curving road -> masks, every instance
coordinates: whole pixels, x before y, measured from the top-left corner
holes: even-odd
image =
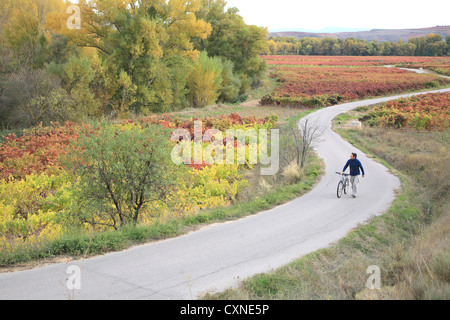
[[[331,120],[339,114],[360,106],[379,103],[409,95],[398,96],[348,103],[324,109],[310,115],[309,119],[316,119],[326,129],[323,141],[317,145],[317,151],[326,164],[326,174],[311,192],[282,206],[232,222],[214,225],[180,237],[137,247],[125,251],[67,264],[56,264],[37,269],[0,275],[0,299],[193,299],[209,291],[219,291],[237,284],[241,279],[282,266],[293,260],[318,249],[326,247],[342,238],[351,230],[375,215],[382,214],[394,200],[394,191],[401,186],[398,178],[389,173],[384,166],[368,158],[331,130]],[[352,151],[357,151],[366,171],[366,178],[361,181],[358,197],[354,199],[347,196],[338,200],[335,193],[338,180],[335,171],[341,170]],[[68,266],[78,266],[80,271],[81,289],[68,290],[65,283]]]

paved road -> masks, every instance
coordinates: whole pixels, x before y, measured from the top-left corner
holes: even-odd
[[[0,299],[193,299],[208,291],[221,290],[237,284],[240,279],[276,268],[317,249],[326,247],[342,238],[351,230],[375,215],[382,214],[394,200],[394,190],[400,187],[399,179],[390,174],[384,166],[368,158],[331,130],[331,120],[340,113],[360,106],[383,102],[400,96],[344,104],[319,111],[309,116],[317,119],[326,129],[324,139],[316,148],[326,165],[326,174],[312,191],[300,198],[268,211],[233,222],[215,225],[180,237],[86,260],[72,262],[69,266],[78,266],[80,271],[81,290],[68,291],[65,282],[68,264],[57,264],[32,270],[0,275]],[[338,199],[335,192],[338,178],[334,172],[341,170],[352,151],[358,152],[366,171],[366,178],[361,181],[359,196],[355,199],[348,196]]]

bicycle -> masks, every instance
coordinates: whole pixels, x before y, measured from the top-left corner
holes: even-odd
[[[350,174],[343,174],[341,179],[338,184],[337,189],[337,197],[340,198],[341,198],[343,193],[346,194],[349,189],[349,178]],[[342,174],[339,172],[335,172],[340,175]]]

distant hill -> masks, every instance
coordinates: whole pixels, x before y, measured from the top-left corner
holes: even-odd
[[[368,31],[348,32],[326,33],[300,32],[293,31],[281,32],[273,32],[269,33],[269,37],[292,37],[300,39],[307,37],[323,38],[328,37],[336,39],[346,39],[348,38],[363,39],[368,41],[377,40],[381,42],[387,41],[396,42],[401,39],[407,41],[412,38],[425,36],[431,33],[440,34],[445,38],[446,35],[450,35],[450,26],[436,26],[436,27],[413,29],[375,29]]]

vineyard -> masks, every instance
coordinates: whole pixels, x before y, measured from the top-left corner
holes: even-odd
[[[437,93],[422,95],[394,100],[373,108],[369,114],[364,119],[372,126],[395,128],[413,128],[417,130],[444,130],[450,128],[450,93]]]
[[[386,65],[417,66],[424,64],[446,65],[450,59],[446,58],[414,57],[331,57],[279,56],[267,56],[265,58],[269,65],[273,65],[274,69],[270,75],[280,84],[276,90],[262,98],[261,103],[265,105],[273,104],[295,106],[305,106],[309,107],[334,105],[340,102],[376,96],[381,96],[411,90],[418,90],[439,87],[448,84],[450,80],[431,74],[419,74],[404,70],[382,67]]]
[[[85,232],[110,230],[119,227],[126,210],[132,212],[138,211],[124,200],[120,208],[119,215],[112,209],[113,205],[106,202],[101,215],[90,211],[87,201],[93,191],[91,184],[85,189],[82,172],[96,166],[96,153],[104,153],[105,157],[101,158],[103,173],[110,175],[120,167],[126,173],[130,168],[126,164],[135,165],[135,158],[151,153],[151,147],[146,140],[139,141],[139,137],[148,129],[152,129],[150,137],[155,136],[155,132],[165,135],[156,145],[162,150],[166,141],[168,146],[174,146],[170,139],[170,132],[177,128],[187,129],[193,136],[194,120],[202,120],[203,125],[202,132],[213,127],[219,129],[266,129],[274,127],[277,121],[276,116],[269,116],[263,119],[245,118],[234,114],[217,118],[191,119],[186,121],[174,120],[167,116],[157,116],[145,118],[138,121],[128,120],[116,124],[100,125],[77,125],[69,122],[62,126],[55,123],[50,127],[41,127],[26,131],[20,136],[10,134],[0,146],[0,250],[13,249],[18,246],[35,244],[44,241],[52,240],[76,228]],[[143,207],[136,223],[147,223],[172,216],[186,216],[203,209],[227,206],[235,201],[239,190],[248,185],[241,170],[251,168],[249,164],[210,164],[204,163],[200,165],[185,165],[178,169],[177,173],[163,197],[147,202]],[[127,152],[119,153],[118,147],[126,148]],[[119,196],[118,186],[110,186]],[[164,154],[166,161],[170,162],[170,155]],[[119,140],[113,146],[108,140]],[[166,168],[173,168],[171,162]],[[207,148],[207,143],[203,143],[203,148]],[[123,144],[119,143],[123,137]]]
[[[282,65],[305,66],[380,66],[389,65],[410,66],[429,65],[441,66],[450,64],[450,58],[446,57],[426,57],[414,56],[410,57],[398,56],[284,56],[281,55],[277,56],[262,56],[262,58],[266,60],[269,65]]]
[[[446,76],[450,76],[450,62],[447,58],[446,60],[427,61],[419,62],[414,63],[414,62],[402,63],[399,65],[407,68],[424,69],[430,70],[435,72]]]

